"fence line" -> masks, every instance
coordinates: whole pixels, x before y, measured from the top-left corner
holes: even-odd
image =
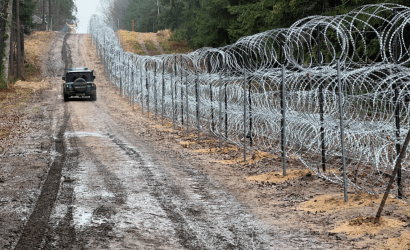
[[[90,33],[99,51],[113,85],[124,89],[124,93],[141,107],[143,113],[153,107],[157,116],[157,97],[161,96],[161,115],[170,119],[175,126],[185,127],[188,133],[190,127],[195,128],[200,141],[200,131],[218,136],[221,148],[224,140],[245,148],[256,149],[297,157],[303,164],[321,177],[336,183],[356,187],[370,193],[381,193],[388,182],[406,131],[410,128],[410,94],[409,89],[410,69],[409,35],[406,26],[410,24],[410,8],[393,4],[365,5],[344,15],[330,17],[316,16],[305,18],[294,23],[290,28],[272,30],[240,39],[234,44],[219,48],[203,48],[191,53],[177,55],[142,56],[122,51],[113,31],[97,15],[90,19]],[[397,186],[392,191],[408,203],[410,195],[410,171],[407,152],[402,165]],[[376,52],[368,50],[370,43],[380,45],[380,50]],[[140,76],[139,82],[130,81],[130,72]],[[158,87],[157,72],[161,72],[161,87]],[[123,70],[126,64],[129,70]]]

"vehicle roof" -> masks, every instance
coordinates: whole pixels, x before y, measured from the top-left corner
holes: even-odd
[[[67,73],[72,73],[83,72],[87,72],[91,73],[94,71],[92,70],[73,70],[71,71],[67,71]]]

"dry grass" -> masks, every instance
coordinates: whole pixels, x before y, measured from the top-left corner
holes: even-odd
[[[145,55],[138,41],[138,38],[141,34],[141,37],[148,51],[152,55],[159,55],[160,53],[153,43],[153,37],[157,40],[161,48],[164,50],[165,54],[182,53],[188,53],[193,51],[188,45],[186,41],[171,41],[169,40],[172,34],[171,30],[162,30],[155,33],[150,32],[148,33],[143,33],[120,30],[121,40],[122,46],[124,50],[137,54],[141,55]]]
[[[56,33],[54,32],[39,31],[33,33],[29,36],[25,38],[25,58],[26,62],[25,67],[25,80],[33,82],[40,81],[41,77],[41,57],[44,53],[48,46],[47,46],[54,37],[55,37]]]
[[[133,32],[122,30],[120,30],[121,40],[122,46],[125,51],[135,53],[133,54],[145,55],[144,51],[143,51],[141,46],[139,42],[138,41],[138,37],[139,33],[137,32]]]
[[[184,41],[169,41],[170,48],[170,52],[173,53],[182,53],[180,54],[188,53],[193,51],[189,46],[186,40],[182,40]]]
[[[151,55],[159,55],[161,54],[157,49],[154,44],[152,40],[144,40],[145,44],[146,47],[150,54]]]
[[[26,81],[18,81],[11,85],[5,89],[0,89],[0,120],[2,121],[0,124],[0,153],[6,148],[10,140],[25,131],[20,128],[22,126],[19,120],[25,115],[24,106],[30,99],[33,92],[42,89],[46,88],[50,85],[45,81],[41,81],[41,73],[42,63],[41,58],[49,47],[48,45],[57,34],[54,32],[41,32],[36,32],[25,38],[25,69],[23,74]]]
[[[41,31],[32,33],[31,35],[25,38],[25,62],[26,60],[25,69],[25,81],[18,81],[9,87],[9,89],[0,89],[0,108],[3,112],[7,112],[7,110],[18,106],[23,102],[27,101],[31,93],[34,91],[48,87],[47,83],[41,80],[41,67],[42,63],[41,58],[48,48],[48,45],[55,36],[56,32],[49,32]]]

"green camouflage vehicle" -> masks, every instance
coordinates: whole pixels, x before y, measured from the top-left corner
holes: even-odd
[[[63,93],[64,101],[66,102],[70,99],[68,98],[76,96],[81,97],[89,96],[91,101],[96,101],[97,95],[96,86],[94,82],[95,77],[93,74],[94,70],[88,70],[88,68],[72,68],[67,71],[66,75],[61,78],[65,81],[63,84]]]

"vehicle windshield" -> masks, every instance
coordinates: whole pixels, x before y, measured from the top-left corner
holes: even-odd
[[[93,80],[93,76],[91,72],[71,72],[73,73],[68,73],[66,76],[66,82],[74,82],[76,79],[81,78],[85,79],[88,82],[92,82]]]

